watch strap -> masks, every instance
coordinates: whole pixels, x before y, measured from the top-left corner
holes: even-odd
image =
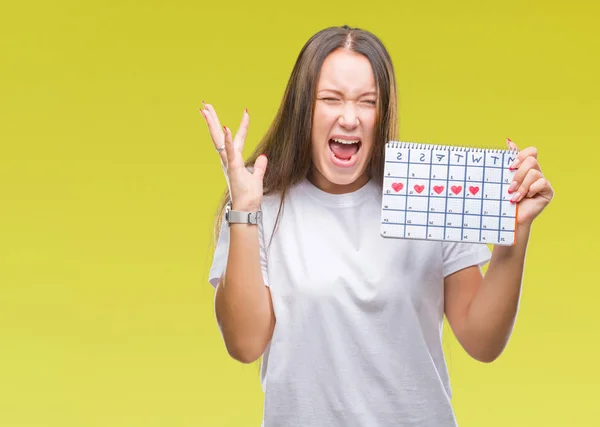
[[[260,210],[255,212],[251,212],[232,210],[229,204],[226,210],[225,217],[226,221],[230,224],[234,223],[249,224],[256,225],[261,219],[262,212]]]

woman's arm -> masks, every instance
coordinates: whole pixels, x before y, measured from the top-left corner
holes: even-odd
[[[235,359],[243,363],[250,363],[258,359],[263,353],[272,336],[275,324],[275,317],[269,288],[265,285],[262,274],[260,260],[259,234],[257,225],[237,224],[231,224],[229,250],[226,270],[217,287],[215,298],[215,313],[228,353]]]
[[[551,186],[542,173],[537,158],[537,149],[530,147],[520,152],[511,168],[517,169],[509,192],[513,195],[511,201],[519,204],[517,220],[516,243],[512,247],[495,246],[484,278],[479,268],[475,267],[466,268],[445,278],[445,312],[451,327],[461,345],[474,358],[483,362],[491,362],[499,356],[508,343],[516,318],[520,298],[526,251],[530,236],[531,224],[553,198],[554,192]],[[508,148],[516,148],[513,142],[507,139]]]
[[[259,233],[259,225],[241,224],[231,224],[229,230],[228,258],[225,270],[216,288],[215,301],[215,314],[228,352],[235,359],[244,363],[251,363],[261,356],[272,336],[275,320],[270,293],[264,282],[261,267]],[[245,109],[239,129],[234,140],[229,128],[222,126],[212,105],[204,103],[205,109],[200,111],[208,126],[213,145],[219,154],[231,197],[232,209],[253,212],[260,209],[263,193],[263,180],[267,165],[267,157],[259,156],[250,172],[246,166],[242,154],[249,123],[249,115]]]
[[[449,323],[457,339],[468,354],[477,360],[483,362],[491,362],[499,356],[508,343],[516,318],[520,297],[525,257],[530,231],[529,227],[518,227],[516,243],[513,247],[495,246],[484,278],[478,267],[468,267],[445,278],[445,312]]]

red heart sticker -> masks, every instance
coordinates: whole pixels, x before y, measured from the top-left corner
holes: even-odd
[[[396,183],[392,183],[392,185],[391,185],[394,191],[398,192],[402,190],[403,188],[403,184],[398,182],[399,183],[394,182]]]
[[[462,190],[462,186],[453,186],[452,185],[451,190],[455,195],[458,195]]]
[[[479,189],[479,187],[474,186],[470,186],[469,189],[470,193],[474,195],[478,193]]]
[[[444,188],[444,186],[434,186],[433,189],[437,194],[441,194],[443,192]]]
[[[424,189],[425,188],[424,185],[415,185],[414,188],[416,192],[420,194]]]

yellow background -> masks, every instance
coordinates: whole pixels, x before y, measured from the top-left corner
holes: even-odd
[[[0,23],[0,426],[174,426],[259,426],[263,407],[257,364],[243,365],[228,359],[214,321],[212,288],[208,284],[213,213],[225,183],[199,110],[201,99],[214,104],[224,124],[236,130],[244,107],[253,117],[246,147],[251,150],[272,120],[296,56],[306,40],[324,26],[348,24],[368,29],[380,36],[391,52],[398,75],[402,140],[503,147],[507,136],[522,147],[538,146],[542,167],[556,190],[556,199],[536,222],[528,254],[520,315],[508,350],[491,366],[470,360],[449,334],[445,342],[454,393],[453,403],[461,426],[600,426],[597,403],[600,392],[597,247],[600,239],[598,214],[599,98],[600,6],[594,1],[416,1],[272,2],[113,1],[99,2],[13,2],[2,5]]]

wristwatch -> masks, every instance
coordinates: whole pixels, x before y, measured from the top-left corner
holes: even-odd
[[[255,212],[249,212],[233,210],[231,208],[231,201],[226,206],[225,215],[225,219],[228,224],[232,224],[236,223],[257,225],[261,218],[262,213],[260,210]]]

